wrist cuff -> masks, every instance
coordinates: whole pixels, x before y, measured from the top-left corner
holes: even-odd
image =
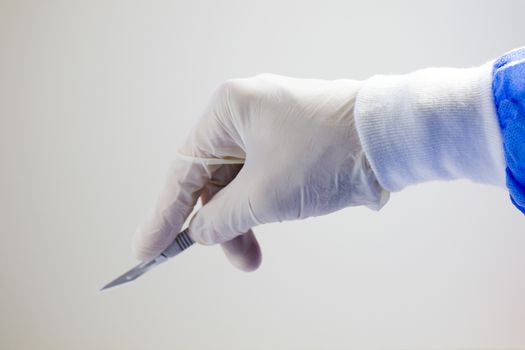
[[[491,84],[493,61],[480,67],[464,69],[444,68],[432,68],[420,70],[406,75],[375,76],[366,81],[357,96],[355,108],[355,117],[358,133],[364,150],[380,184],[389,191],[398,191],[409,185],[432,180],[446,180],[466,178],[476,182],[505,186],[505,163],[503,154],[502,139],[494,104]]]

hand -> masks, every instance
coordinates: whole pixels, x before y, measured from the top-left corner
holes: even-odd
[[[138,230],[134,242],[134,251],[138,259],[146,260],[160,253],[175,238],[200,196],[204,206],[191,218],[189,234],[196,241],[203,244],[221,243],[226,255],[234,265],[243,270],[254,270],[261,261],[260,249],[251,228],[261,224],[299,219],[327,214],[349,206],[363,205],[377,210],[387,202],[389,193],[379,185],[362,149],[355,126],[353,113],[355,98],[362,83],[350,80],[327,81],[308,79],[297,79],[274,75],[264,74],[251,78],[226,81],[217,91],[203,115],[179,151],[179,158],[173,162],[165,188],[149,221]]]

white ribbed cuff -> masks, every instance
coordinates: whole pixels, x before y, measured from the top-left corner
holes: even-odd
[[[440,68],[423,69],[407,75],[375,76],[366,81],[358,94],[355,107],[355,116],[358,133],[364,150],[380,184],[389,191],[398,191],[409,185],[432,180],[447,180],[465,178],[477,182],[505,186],[505,165],[501,134],[494,105],[491,85],[492,79],[492,61],[479,67],[466,69]]]

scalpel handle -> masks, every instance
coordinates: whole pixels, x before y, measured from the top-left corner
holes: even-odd
[[[170,258],[175,256],[189,247],[194,244],[194,241],[189,237],[188,232],[188,228],[187,228],[181,232],[176,236],[174,240],[161,254],[163,257]]]

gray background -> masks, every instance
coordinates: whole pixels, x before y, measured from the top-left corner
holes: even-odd
[[[429,66],[472,66],[525,44],[524,2],[433,1],[425,2],[317,1],[0,1],[0,349],[144,349],[148,348],[213,349],[484,348],[525,348],[525,218],[511,205],[504,190],[463,181],[419,185],[393,195],[389,204],[378,214],[364,208],[349,208],[325,217],[256,228],[263,249],[263,264],[258,272],[247,274],[230,267],[218,247],[196,247],[128,287],[100,294],[96,290],[135,263],[130,250],[132,234],[155,200],[177,147],[199,115],[215,87],[225,79],[269,72],[299,77],[364,79],[376,73],[402,73]]]

